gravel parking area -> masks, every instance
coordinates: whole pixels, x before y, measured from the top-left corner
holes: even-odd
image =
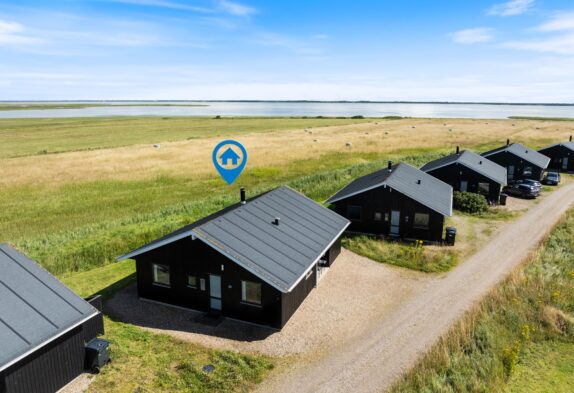
[[[360,334],[410,297],[425,290],[428,283],[435,282],[438,277],[376,263],[343,249],[341,255],[284,328],[278,331],[225,318],[222,323],[215,327],[195,322],[200,313],[140,300],[137,296],[136,287],[132,286],[121,291],[106,303],[106,312],[113,318],[181,339],[214,348],[230,349],[276,356],[310,353],[328,349]]]

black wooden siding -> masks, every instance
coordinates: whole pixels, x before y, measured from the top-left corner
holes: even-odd
[[[574,171],[574,152],[566,147],[559,145],[557,145],[538,151],[542,154],[550,158],[550,162],[548,166],[548,169],[564,172],[570,172]],[[567,170],[563,170],[563,159],[568,158]]]
[[[487,156],[488,159],[506,168],[507,170],[507,177],[509,182],[529,178],[527,179],[541,180],[544,173],[544,169],[520,158],[512,153],[506,151],[502,151],[497,153]],[[523,173],[526,167],[532,167],[532,175],[526,177]],[[510,165],[514,165],[514,175],[511,180],[508,169]]]
[[[428,172],[426,172],[452,186],[454,191],[460,191],[461,181],[467,181],[467,192],[479,193],[478,183],[489,183],[489,193],[484,196],[490,201],[498,203],[501,190],[501,184],[461,164],[454,163]]]
[[[0,393],[54,393],[73,380],[84,371],[85,361],[85,343],[96,337],[93,334],[94,328],[103,323],[103,315],[99,314],[26,357],[19,362],[0,373]]]
[[[382,186],[333,203],[334,210],[339,214],[349,219],[348,206],[361,206],[361,220],[352,220],[347,230],[351,232],[386,235],[390,235],[390,218],[392,209],[400,212],[399,236],[403,238],[438,242],[442,240],[444,221],[444,216],[401,193],[388,187]],[[429,214],[429,224],[428,229],[414,228],[414,213],[424,213]],[[375,220],[375,212],[381,213],[381,221]]]
[[[136,257],[138,295],[142,298],[201,311],[210,311],[210,301],[209,274],[221,276],[222,304],[222,316],[270,326],[280,329],[284,326],[297,308],[315,285],[314,270],[308,280],[304,278],[290,293],[284,294],[199,240],[192,240],[188,237],[147,252]],[[262,284],[261,305],[254,305],[242,302],[241,281],[250,281]],[[153,283],[153,263],[170,266],[170,287],[164,287]],[[340,250],[340,239],[333,247],[334,251],[327,251],[330,262],[334,259]],[[190,288],[187,284],[188,275],[197,276],[197,288]],[[205,279],[205,290],[201,290],[200,279]],[[310,287],[307,283],[314,283]]]

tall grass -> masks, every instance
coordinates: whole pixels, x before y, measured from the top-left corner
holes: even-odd
[[[237,185],[230,194],[228,187],[219,186],[197,185],[189,196],[188,202],[180,203],[148,212],[141,212],[120,218],[106,217],[98,223],[75,227],[71,230],[62,229],[70,222],[65,220],[52,232],[47,232],[45,226],[41,227],[42,233],[31,236],[20,236],[13,243],[37,260],[52,273],[60,275],[67,272],[88,270],[114,261],[115,257],[140,246],[182,226],[237,202],[238,196]],[[310,175],[296,176],[284,178],[273,176],[251,179],[243,183],[248,185],[249,194],[254,195],[276,187],[284,183],[316,200],[321,202],[353,179],[378,169],[387,164],[382,158],[333,170],[322,170]],[[318,162],[311,160],[294,164],[294,170],[287,173],[309,172],[315,165],[336,166],[337,155],[332,155],[325,160]],[[438,157],[442,153],[428,153],[416,156],[395,154],[388,157],[418,166],[431,159]],[[95,198],[86,199],[86,203],[95,203],[91,208],[96,209],[102,202]],[[211,193],[206,193],[204,189],[210,189]],[[98,216],[98,212],[94,211],[93,215]],[[53,220],[59,220],[56,215]]]
[[[462,318],[422,359],[409,373],[392,388],[391,392],[481,392],[500,391],[510,379],[530,348],[548,343],[574,343],[574,234],[574,210],[570,210],[567,215],[552,233],[538,253],[529,263],[517,271],[499,287],[491,292],[480,304]]]
[[[218,119],[211,117],[112,117],[110,118],[76,118],[8,119],[0,119],[0,137],[3,141],[0,145],[0,158],[106,148],[148,143],[147,144],[207,137],[230,136],[246,133],[268,132],[283,130],[363,123],[372,121],[372,119],[328,118],[268,118],[243,117],[226,117]]]

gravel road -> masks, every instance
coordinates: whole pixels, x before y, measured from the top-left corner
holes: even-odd
[[[451,272],[427,285],[424,290],[411,297],[404,303],[365,328],[363,334],[353,337],[330,350],[292,365],[289,369],[275,373],[258,387],[258,392],[380,392],[385,390],[444,334],[461,315],[478,301],[496,284],[502,280],[534,251],[564,213],[574,202],[574,183],[568,183],[548,195],[520,218],[502,227],[489,243]]]

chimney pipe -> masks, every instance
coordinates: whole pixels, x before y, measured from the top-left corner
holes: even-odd
[[[572,135],[571,134],[569,140],[571,143],[573,139]]]
[[[392,161],[389,160],[388,163],[388,169],[391,170],[392,168]]]
[[[417,184],[421,184],[422,182],[419,178],[417,181]]]
[[[240,189],[240,200],[241,204],[245,204],[246,202],[246,198],[245,189],[246,188],[242,187]]]
[[[275,217],[273,221],[273,224],[277,226],[278,226],[280,222],[280,218],[279,217]]]
[[[506,144],[509,145],[510,145],[510,139],[507,139],[507,140]]]
[[[456,149],[456,153],[457,155],[460,154],[460,148],[457,144]]]

